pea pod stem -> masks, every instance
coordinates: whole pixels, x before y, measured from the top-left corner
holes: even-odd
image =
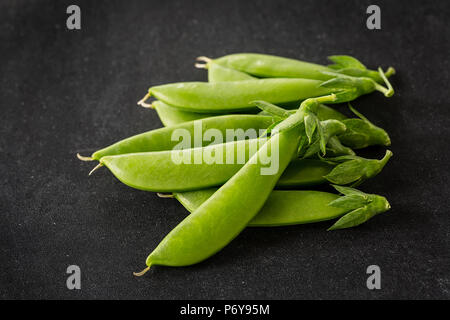
[[[205,62],[204,64],[202,63],[195,63],[195,67],[201,69],[208,69],[208,64],[213,60],[205,56],[200,56],[195,59],[200,62]]]
[[[96,160],[91,157],[83,156],[78,153],[76,154],[78,155],[76,155],[79,160],[84,161],[93,161]]]
[[[375,86],[377,90],[382,92],[386,97],[390,97],[394,94],[394,90],[391,84],[387,78],[380,66],[378,69],[378,73],[379,72],[381,78],[382,78],[387,87],[387,89],[375,82]]]
[[[139,272],[133,272],[133,275],[137,277],[140,277],[146,274],[150,269],[151,265],[147,266],[146,268]]]
[[[158,192],[157,195],[158,197],[163,198],[174,198],[174,195],[170,193],[162,193]]]
[[[246,53],[238,53],[224,56],[211,60],[212,59],[202,57],[198,60],[206,63],[201,68],[207,68],[214,64],[218,64],[230,68],[255,76],[262,78],[304,78],[320,80],[328,80],[333,76],[322,73],[324,71],[334,71],[340,74],[352,76],[365,77],[370,78],[377,82],[382,83],[383,81],[379,74],[373,70],[367,69],[365,65],[355,58],[347,55],[336,55],[327,57],[335,64],[325,66],[320,64],[312,63],[289,58],[264,54]],[[395,73],[394,69],[390,67],[385,74],[389,76]]]
[[[154,109],[154,108],[150,102],[150,104],[145,102],[145,101],[151,97],[151,93],[149,91],[142,99],[137,102],[137,105],[141,106],[145,108],[149,108]]]
[[[101,163],[99,163],[89,172],[88,176],[92,175],[93,173],[101,167],[103,166],[103,163],[99,162]]]
[[[389,67],[384,73],[386,77],[391,77],[389,76],[395,75],[396,72],[394,68],[393,67]]]

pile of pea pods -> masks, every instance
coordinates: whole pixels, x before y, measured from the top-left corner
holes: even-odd
[[[217,59],[198,57],[195,66],[208,70],[208,82],[183,82],[152,86],[138,105],[155,110],[165,127],[146,132],[121,140],[93,153],[90,157],[78,155],[79,160],[99,162],[92,172],[105,165],[116,178],[132,188],[156,192],[162,197],[170,197],[179,201],[188,211],[187,215],[160,243],[148,256],[145,270],[134,275],[141,276],[153,265],[186,266],[198,263],[217,253],[231,241],[246,227],[277,227],[331,220],[336,220],[328,230],[343,229],[358,226],[378,214],[391,209],[386,197],[374,194],[367,194],[355,188],[365,181],[379,174],[393,154],[388,149],[382,159],[367,159],[357,155],[355,151],[374,145],[389,147],[391,143],[388,133],[370,121],[349,104],[360,96],[377,91],[389,98],[395,93],[388,79],[395,72],[394,68],[369,70],[358,60],[349,56],[330,56],[332,64],[327,66],[270,55],[242,53],[224,56]],[[355,117],[349,118],[331,106],[338,103],[346,103]],[[216,138],[226,136],[231,131],[240,132],[257,132],[256,136],[237,135],[225,140]],[[330,183],[338,193],[318,191],[313,187]],[[199,142],[195,137],[197,131],[210,133],[202,136]],[[180,146],[182,138],[190,143]]]

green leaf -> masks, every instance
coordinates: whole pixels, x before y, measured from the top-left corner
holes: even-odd
[[[351,195],[347,196],[341,197],[329,203],[328,205],[334,207],[341,208],[349,210],[353,210],[357,208],[359,208],[367,204],[367,200],[366,198],[359,195]]]
[[[357,226],[367,221],[376,215],[385,212],[391,208],[389,203],[386,198],[378,195],[372,194],[367,195],[369,199],[369,203],[363,206],[348,213],[342,217],[331,227],[327,230],[334,230],[348,228],[352,227]]]
[[[313,134],[315,131],[317,124],[316,118],[314,114],[310,113],[304,119],[306,136],[308,137],[309,144],[310,143],[312,142]]]
[[[349,184],[358,180],[362,177],[360,172],[361,168],[361,160],[351,160],[338,165],[329,173],[329,174],[323,177],[332,183],[342,185]]]
[[[343,146],[338,137],[334,136],[328,140],[327,146],[328,148],[327,154],[334,156],[347,155],[355,155],[355,153],[351,148]]]
[[[297,155],[299,158],[303,157],[303,156],[307,150],[306,148],[308,144],[307,137],[303,135],[300,137],[300,141],[297,153]]]
[[[360,61],[353,57],[346,55],[332,55],[334,56],[330,56],[327,58],[335,64],[327,66],[330,67],[334,69],[339,68],[351,68],[363,70],[366,70],[366,68]]]
[[[327,175],[323,177],[334,184],[344,185],[353,183],[354,185],[358,185],[366,180],[375,176],[380,173],[388,161],[392,156],[392,152],[387,149],[385,156],[381,160],[371,159],[367,159],[356,156],[344,156],[335,158],[327,159],[330,162],[343,162],[338,165]]]
[[[280,123],[284,120],[278,120],[271,124],[261,136],[262,137],[264,137],[270,135],[273,129],[274,128]]]
[[[300,157],[303,153],[303,158],[307,158],[316,155],[320,151],[324,152],[323,147],[326,147],[330,140],[334,138],[338,134],[345,132],[346,129],[344,124],[340,121],[332,119],[319,122],[317,117],[317,121],[316,125],[317,129],[313,137],[312,142],[306,150],[299,154]]]
[[[335,77],[331,79],[326,81],[325,81],[318,86],[322,87],[335,89],[339,89],[354,88],[357,82],[354,77],[346,76],[338,73],[332,72],[327,72],[325,71],[321,73]]]
[[[364,207],[353,210],[342,217],[333,225],[327,230],[329,231],[353,227],[361,224],[367,220],[366,216],[367,208]]]
[[[356,110],[349,104],[350,109],[361,119],[347,119],[343,121],[347,128],[346,132],[339,136],[339,139],[346,145],[354,149],[359,149],[364,148],[368,146],[377,145],[389,146],[391,143],[390,137],[385,130],[372,124],[369,120]]]
[[[359,190],[354,188],[337,185],[331,185],[339,192],[347,196],[354,195],[364,196],[365,197],[369,195]]]
[[[291,114],[290,112],[280,107],[265,101],[253,101],[249,104],[255,105],[260,109],[274,116],[278,117],[282,119],[288,118]]]

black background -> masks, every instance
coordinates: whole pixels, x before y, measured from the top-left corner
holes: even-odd
[[[57,298],[238,299],[361,298],[365,299],[450,298],[449,250],[449,98],[449,1],[375,1],[381,7],[382,30],[371,31],[366,28],[366,9],[373,1],[48,1],[1,0],[0,5],[0,95],[1,99],[0,156],[1,201],[0,244],[1,255],[0,298]],[[379,176],[362,186],[363,191],[387,195],[393,209],[356,229],[326,233],[329,223],[279,228],[247,229],[220,253],[199,265],[183,268],[154,267],[144,278],[134,278],[131,272],[143,269],[146,256],[185,215],[185,210],[175,200],[158,198],[156,194],[134,190],[121,184],[105,168],[87,177],[93,163],[82,163],[74,156],[78,152],[86,155],[121,138],[162,126],[155,112],[137,107],[136,102],[151,85],[180,81],[206,80],[206,72],[193,68],[194,57],[201,55],[216,57],[235,52],[262,52],[323,63],[330,54],[349,54],[359,58],[370,67],[394,65],[398,73],[392,80],[396,93],[390,100],[377,93],[359,99],[353,104],[367,117],[390,132],[394,157]],[[82,13],[82,30],[69,32],[66,27],[66,9],[69,4],[80,5]],[[380,265],[382,273],[382,290],[371,291],[366,288],[366,267],[372,264]],[[66,287],[66,267],[73,263],[82,269],[82,290],[69,291]],[[374,152],[379,157],[384,151],[376,148]]]

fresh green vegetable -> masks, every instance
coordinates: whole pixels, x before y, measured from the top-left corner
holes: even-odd
[[[181,123],[212,117],[216,116],[220,116],[220,114],[208,113],[198,113],[186,111],[181,110],[170,106],[161,101],[156,101],[152,102],[151,107],[156,110],[159,117],[163,125],[167,127],[177,125]]]
[[[177,151],[169,151],[138,153],[131,153],[119,155],[102,157],[100,161],[101,165],[105,165],[118,179],[128,186],[146,191],[165,192],[196,190],[222,185],[241,169],[246,162],[254,155],[258,146],[258,139],[244,140],[200,148]],[[280,187],[296,187],[313,185],[323,183],[327,180],[323,177],[331,172],[335,165],[319,160],[299,160],[293,160],[276,185]],[[220,162],[218,157],[217,163],[203,163],[195,164],[195,159],[204,159],[211,154],[221,154]],[[185,163],[175,163],[172,159],[184,159]]]
[[[290,190],[274,190],[260,211],[248,224],[249,227],[269,227],[312,223],[322,221],[334,219],[348,213],[343,221],[335,224],[330,230],[346,227],[351,227],[366,221],[375,214],[381,213],[390,208],[385,198],[377,195],[363,193],[355,189],[345,187],[341,189],[337,186],[335,186],[339,192],[347,195],[344,198],[332,193],[316,191]],[[174,193],[173,195],[189,212],[193,212],[211,197],[218,190],[214,188],[195,191]]]
[[[214,63],[210,63],[208,66],[208,81],[210,82],[229,81],[250,80],[254,80],[258,78],[256,78],[250,75],[240,71],[222,66],[218,64]]]
[[[249,222],[248,226],[253,227],[279,226],[310,223],[315,222],[333,219],[345,214],[348,210],[327,205],[340,197],[336,194],[325,192],[316,191],[282,190],[274,190],[258,214]],[[211,197],[217,190],[213,188],[204,190],[173,193],[174,197],[189,211],[192,212]]]
[[[337,98],[334,103],[350,101],[360,96],[377,90],[388,96],[393,95],[393,89],[380,69],[380,73],[384,78],[389,88],[383,87],[369,78],[359,77],[354,77],[328,72],[333,78],[324,82],[319,80],[284,78],[279,78],[206,83],[208,82],[187,82],[175,83],[151,87],[148,94],[137,103],[148,108],[152,106],[145,102],[151,95],[171,106],[187,111],[202,113],[217,113],[247,111],[255,110],[255,106],[250,101],[263,100],[268,102],[281,104],[298,101],[327,94],[336,93]]]
[[[296,155],[302,131],[300,126],[304,123],[306,133],[310,136],[318,128],[306,120],[319,102],[336,99],[334,95],[308,100],[303,102],[297,113],[291,116],[279,124],[276,129],[272,131],[273,135],[241,169],[204,203],[186,218],[166,236],[146,260],[147,267],[143,272],[135,274],[139,276],[146,272],[151,265],[182,266],[191,265],[203,261],[220,250],[239,234],[260,210],[263,206],[281,175],[291,161]],[[278,156],[278,170],[271,174],[263,174],[263,170],[267,167],[262,159],[267,155],[273,155],[274,151]]]
[[[218,65],[233,69],[259,77],[268,78],[278,77],[285,78],[303,78],[319,80],[327,80],[331,78],[324,73],[326,72],[333,71],[346,75],[370,78],[377,82],[382,83],[383,81],[378,72],[373,70],[369,70],[359,61],[352,57],[343,55],[330,56],[329,58],[334,64],[327,66],[281,57],[263,54],[247,53],[240,53],[238,54],[233,54],[212,60],[206,57],[198,57],[197,60],[206,63],[204,64],[196,63],[197,67],[210,69]],[[388,77],[396,72],[391,66],[386,73]]]
[[[153,130],[133,136],[117,142],[105,148],[99,150],[93,153],[90,158],[82,157],[88,160],[99,160],[103,157],[111,155],[116,155],[129,153],[146,152],[173,150],[180,142],[176,132],[178,132],[190,140],[194,140],[195,135],[203,133],[212,128],[219,131],[225,140],[227,130],[239,128],[245,132],[249,129],[257,135],[261,130],[265,129],[275,122],[272,117],[257,115],[223,115],[221,116],[207,118],[197,122],[193,121],[187,122],[164,128]],[[210,141],[201,137],[200,145],[195,145],[196,141],[189,141],[192,148],[225,142],[223,141]]]

